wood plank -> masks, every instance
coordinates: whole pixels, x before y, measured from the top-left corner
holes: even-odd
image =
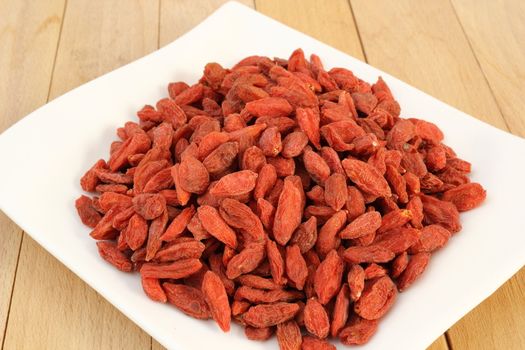
[[[159,41],[161,47],[166,45],[191,29],[203,20],[219,7],[229,0],[207,0],[203,1],[185,0],[161,0],[160,38]],[[236,0],[249,7],[254,7],[253,0]]]
[[[464,317],[448,330],[449,339],[453,349],[474,349],[479,350],[502,349],[525,349],[525,299],[525,268],[522,268],[518,273],[481,304]]]
[[[497,127],[505,130],[506,126],[493,96],[470,48],[467,40],[448,0],[406,0],[396,1],[380,0],[376,1],[352,0],[351,3],[364,47],[369,63],[468,113]]]
[[[0,266],[3,266],[0,270],[0,345],[3,342],[10,308],[11,299],[20,250],[20,247],[23,233],[21,229],[14,223],[2,212],[0,212],[0,225],[2,238],[0,244]]]
[[[414,1],[406,0],[391,2],[386,0],[370,2],[357,0],[351,2],[366,53],[371,64],[389,72],[456,107],[503,130],[508,130],[507,126],[489,86],[477,63],[468,41],[450,3],[446,1]],[[511,330],[523,328],[524,302],[524,273],[521,272],[503,286],[491,297],[468,315],[448,332],[452,347],[460,349],[523,348],[522,336]],[[509,338],[509,346],[500,347],[502,338]],[[473,4],[469,9],[478,6]]]
[[[122,348],[151,349],[151,338],[27,236],[23,240],[5,340],[5,349],[37,349],[42,348],[71,349]],[[105,1],[76,0],[68,2],[49,96],[53,98],[93,78],[155,50],[158,42],[158,1]]]
[[[525,54],[522,43],[525,36],[525,3],[518,1],[493,1],[489,2],[453,1],[454,8],[470,42],[473,50],[495,96],[503,115],[510,129],[514,134],[525,136],[525,119],[522,112],[525,104],[521,94],[525,87],[525,68]],[[525,333],[516,330],[525,329],[525,268],[522,268],[517,274],[494,294],[456,324],[449,331],[451,345],[456,348],[487,349],[499,348],[512,349],[525,348]]]
[[[323,42],[364,61],[364,58],[355,24],[352,15],[350,7],[347,0],[318,1],[314,0],[256,0],[256,9],[262,13],[271,17],[291,27],[309,35]]]
[[[0,86],[0,133],[24,116],[46,102],[61,25],[64,5],[64,0],[60,0],[32,3],[17,1],[1,0],[0,5],[0,73],[3,82]],[[0,267],[0,334],[0,345],[3,343],[20,248],[23,231],[4,214],[0,212]]]
[[[525,119],[522,114],[525,109],[525,100],[522,95],[525,90],[525,52],[524,48],[525,32],[525,1],[496,0],[488,1],[463,0],[459,1],[453,0],[452,3],[479,63],[485,75],[511,131],[515,134],[525,137]]]
[[[24,237],[22,248],[5,343],[5,349],[110,349],[114,348],[127,349],[150,349],[150,337],[66,268],[28,236]]]
[[[152,343],[152,348],[150,349],[155,350],[166,350],[166,348],[162,346],[162,345],[155,340],[153,338]]]
[[[445,335],[443,335],[439,337],[426,349],[429,350],[448,350],[449,348],[446,340]]]
[[[98,0],[94,1],[84,0],[74,0],[68,3],[65,22],[57,58],[56,66],[50,97],[52,99],[84,83],[141,57],[157,49],[158,45],[158,29],[159,5],[158,1],[138,0],[129,1],[123,0],[110,1]]]

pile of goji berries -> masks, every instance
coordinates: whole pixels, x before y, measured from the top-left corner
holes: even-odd
[[[118,140],[111,144],[109,161],[100,160],[80,179],[83,190],[96,193],[95,197],[80,196],[75,205],[84,224],[92,227],[101,257],[124,272],[140,271],[144,292],[154,301],[171,303],[186,314],[201,319],[213,318],[224,332],[229,330],[231,319],[244,327],[247,338],[264,341],[276,333],[281,349],[334,349],[326,340],[327,336],[337,337],[345,344],[364,344],[376,331],[379,319],[389,311],[399,292],[409,287],[425,269],[433,252],[445,245],[450,237],[461,229],[458,213],[478,206],[485,198],[485,190],[478,184],[469,182],[470,163],[457,158],[453,150],[442,143],[443,135],[436,125],[416,118],[400,119],[400,107],[382,78],[372,85],[355,77],[351,71],[340,67],[326,71],[316,54],[307,61],[299,48],[286,60],[251,56],[227,70],[216,63],[207,64],[200,82],[192,86],[180,82],[168,84],[169,97],[138,111],[139,123],[129,122],[117,130]]]

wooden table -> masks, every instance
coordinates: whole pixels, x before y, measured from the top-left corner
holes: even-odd
[[[525,36],[525,2],[518,0],[328,0],[242,0],[244,4],[388,72],[446,102],[501,129],[525,137],[525,51],[523,43]],[[225,1],[221,0],[68,0],[22,1],[0,0],[0,132],[40,106],[79,85],[153,51],[175,39],[198,23]],[[0,336],[4,349],[162,349],[160,345],[124,316],[37,244],[2,213],[0,213]],[[525,270],[524,268],[495,293],[436,340],[430,349],[525,349]]]

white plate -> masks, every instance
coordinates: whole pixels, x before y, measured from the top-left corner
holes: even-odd
[[[455,149],[460,156],[473,164],[472,180],[482,183],[489,192],[484,206],[461,215],[463,230],[453,238],[445,248],[434,255],[427,271],[419,281],[399,297],[393,308],[381,322],[378,332],[365,347],[369,349],[422,349],[493,292],[525,264],[525,230],[523,216],[525,188],[522,182],[525,171],[525,140],[501,131],[459,111],[377,69],[236,3],[228,3],[190,32],[164,48],[75,89],[32,113],[0,136],[0,208],[39,243],[126,315],[165,346],[172,349],[277,349],[275,340],[265,343],[249,341],[245,338],[240,327],[235,326],[229,334],[222,333],[214,323],[195,320],[166,305],[152,302],[144,295],[137,275],[121,273],[100,258],[87,228],[81,224],[74,208],[74,200],[80,195],[79,178],[96,159],[107,157],[110,142],[115,139],[115,129],[130,119],[135,119],[135,112],[147,103],[151,104],[165,96],[167,82],[179,80],[194,82],[200,77],[205,64],[213,60],[229,67],[243,57],[254,54],[287,57],[296,47],[302,47],[307,54],[317,53],[328,67],[347,67],[364,80],[374,82],[380,74],[386,80],[402,107],[402,116],[422,118],[438,124],[445,134],[445,141]]]

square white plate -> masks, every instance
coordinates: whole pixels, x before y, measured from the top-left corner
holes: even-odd
[[[110,142],[115,139],[115,129],[128,120],[135,119],[135,112],[147,103],[153,103],[166,95],[167,82],[179,80],[194,82],[201,76],[204,65],[212,60],[229,67],[245,56],[259,54],[268,56],[287,57],[296,47],[302,47],[307,54],[317,53],[328,68],[336,66],[349,68],[359,77],[372,83],[380,74],[386,80],[402,107],[402,116],[423,118],[437,124],[445,133],[445,142],[453,147],[459,156],[473,163],[472,181],[480,182],[487,190],[488,196],[484,206],[462,215],[463,230],[453,238],[445,248],[434,255],[427,271],[419,281],[399,297],[393,308],[381,322],[378,332],[365,347],[369,349],[422,349],[494,291],[525,264],[525,230],[523,216],[525,189],[522,182],[525,171],[525,141],[477,120],[371,66],[236,3],[228,3],[190,32],[162,49],[90,82],[60,97],[27,116],[0,136],[0,157],[3,165],[0,174],[0,208],[46,249],[126,315],[165,346],[172,349],[278,349],[275,340],[261,343],[246,340],[240,327],[234,327],[229,334],[223,334],[212,321],[205,322],[189,318],[172,307],[150,301],[144,294],[137,275],[121,273],[100,258],[87,228],[80,223],[73,202],[80,194],[79,179],[96,159],[107,157]]]

